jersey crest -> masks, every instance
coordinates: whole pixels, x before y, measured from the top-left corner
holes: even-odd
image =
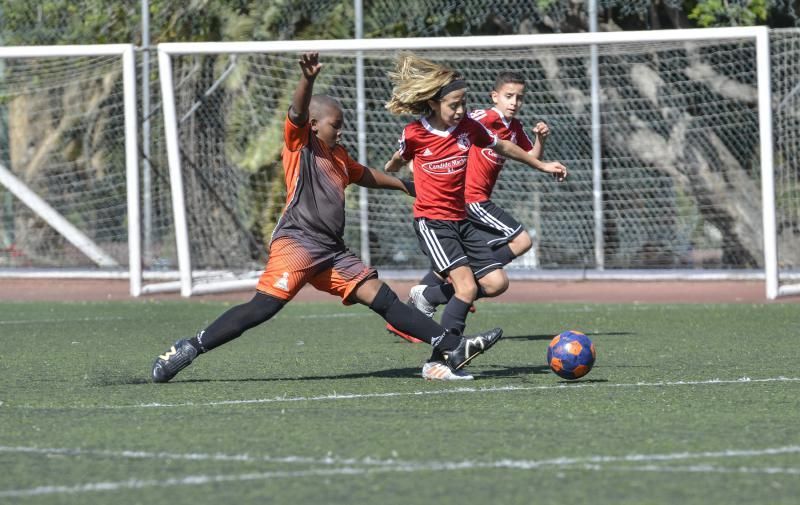
[[[468,151],[472,144],[468,133],[463,133],[457,136],[457,144],[460,149],[464,151]]]

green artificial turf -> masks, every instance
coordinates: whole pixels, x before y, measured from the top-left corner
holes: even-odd
[[[595,504],[686,503],[795,503],[800,493],[800,353],[800,311],[796,305],[620,305],[480,303],[467,330],[503,326],[505,338],[469,366],[475,381],[426,382],[418,374],[430,348],[388,335],[380,318],[365,308],[329,303],[291,303],[273,320],[197,360],[168,384],[149,383],[151,362],[178,337],[188,336],[212,321],[231,304],[191,302],[13,303],[0,304],[0,503],[150,504],[291,503],[355,504],[478,503],[590,503]],[[544,364],[546,348],[552,336],[568,328],[584,331],[594,342],[599,356],[594,369],[583,379],[569,383],[558,378]]]

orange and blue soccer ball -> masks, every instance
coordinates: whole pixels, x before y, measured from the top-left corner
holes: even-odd
[[[547,350],[547,362],[553,372],[564,379],[572,380],[585,376],[593,367],[596,357],[595,347],[591,340],[583,333],[576,331],[566,331],[552,338]]]

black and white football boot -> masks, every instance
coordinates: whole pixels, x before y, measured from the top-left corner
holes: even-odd
[[[501,328],[495,328],[495,329],[475,335],[469,336],[462,336],[461,340],[456,348],[448,351],[443,351],[444,359],[444,363],[454,371],[458,370],[464,367],[475,357],[491,348],[502,336],[503,332]]]
[[[180,339],[168,350],[163,354],[159,355],[154,362],[151,375],[154,382],[161,383],[167,382],[173,378],[179,371],[187,367],[198,355],[198,351],[189,343],[187,339]]]

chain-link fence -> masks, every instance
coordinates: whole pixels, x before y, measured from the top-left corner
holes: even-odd
[[[620,48],[601,53],[605,245],[608,268],[745,268],[762,267],[756,110],[753,102],[755,62],[752,45],[735,44]],[[261,268],[265,244],[284,202],[283,183],[277,166],[282,120],[297,70],[290,55],[277,62],[265,58],[220,56],[177,61],[175,73],[181,136],[186,139],[181,153],[187,189],[194,265],[199,268]],[[564,161],[572,169],[572,181],[567,186],[553,186],[514,162],[507,165],[494,198],[525,224],[538,238],[534,253],[515,264],[522,267],[594,268],[588,61],[585,50],[550,48],[545,50],[427,53],[431,57],[460,68],[470,81],[470,106],[485,106],[495,72],[510,66],[523,72],[528,80],[527,107],[520,118],[529,125],[539,118],[549,121],[554,131],[546,156]],[[153,44],[164,41],[347,38],[355,34],[354,4],[321,0],[282,0],[255,9],[254,2],[150,2],[150,38]],[[563,0],[488,2],[481,0],[408,2],[377,0],[365,3],[362,20],[364,37],[441,36],[586,30],[586,3]],[[142,41],[140,3],[50,1],[29,3],[0,1],[0,26],[5,44],[74,44]],[[798,134],[796,96],[798,33],[790,29],[772,34],[773,89],[775,93],[779,231],[782,268],[795,269],[800,208],[795,150]],[[145,70],[140,56],[138,60],[138,74],[149,76],[151,111],[139,115],[140,131],[149,118],[148,151],[145,234],[146,269],[174,269],[177,265],[158,76],[155,65]],[[71,198],[86,208],[93,199],[78,197],[109,150],[98,147],[121,121],[109,113],[88,113],[89,125],[68,135],[52,126],[61,113],[55,111],[27,141],[5,151],[9,168],[19,175],[22,166],[11,161],[27,151],[46,148],[62,157],[82,148],[69,179],[56,161],[38,173],[54,180],[49,191],[77,188]],[[377,190],[368,197],[371,263],[394,268],[422,268],[428,263],[420,254],[409,221],[411,200],[402,195]],[[29,232],[44,227],[9,192],[0,192],[0,265],[86,267],[88,260],[75,252],[53,253],[51,237]],[[382,107],[390,92],[385,73],[391,66],[391,54],[365,59],[368,163],[379,168],[394,147],[404,121],[388,115]],[[600,0],[601,29],[687,27],[690,15],[677,0],[660,2]],[[356,155],[355,86],[351,56],[332,59],[320,84],[341,98],[346,114],[345,145]],[[91,230],[125,262],[124,222],[115,224],[122,232],[111,239],[103,224],[119,221],[114,205],[98,203],[90,214],[98,216]],[[33,128],[23,113],[10,114],[10,90],[19,73],[9,62],[3,75],[7,132]],[[360,217],[356,193],[349,195],[347,243],[361,250]],[[51,102],[66,99],[39,76],[31,76],[32,88],[40,87]],[[795,19],[792,2],[774,2],[786,25]],[[104,166],[109,181],[122,164]],[[73,207],[59,206],[63,215],[75,214]],[[102,100],[96,92],[81,101]]]

